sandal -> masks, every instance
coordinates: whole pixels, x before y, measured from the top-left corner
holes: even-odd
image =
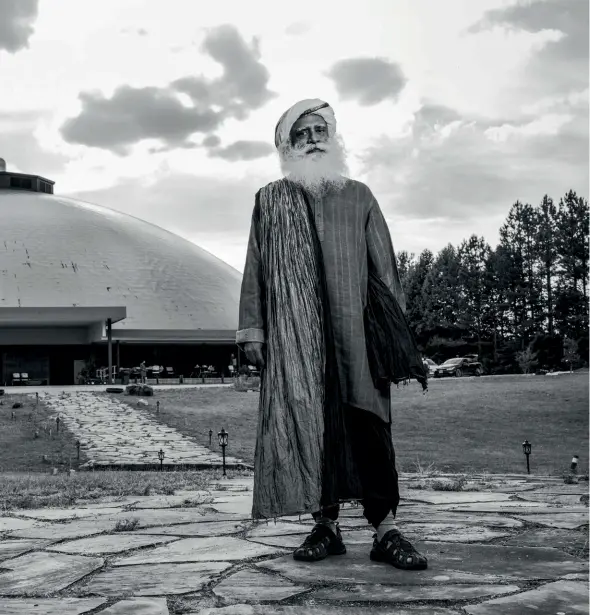
[[[311,533],[306,538],[302,545],[294,551],[293,556],[295,560],[311,562],[323,560],[329,555],[341,555],[346,553],[346,548],[343,542],[339,527],[336,524],[336,534],[326,524],[319,522],[314,527]]]
[[[404,570],[426,570],[428,565],[427,558],[415,550],[411,543],[396,529],[387,532],[380,542],[375,535],[373,547],[370,553],[370,559],[374,561],[391,563],[394,567]]]

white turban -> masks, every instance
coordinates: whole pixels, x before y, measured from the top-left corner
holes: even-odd
[[[329,104],[319,99],[305,99],[295,104],[282,115],[275,129],[275,145],[277,148],[289,139],[291,130],[296,121],[301,117],[305,115],[316,114],[320,116],[326,121],[328,128],[328,134],[330,138],[336,133],[336,121],[333,109]]]

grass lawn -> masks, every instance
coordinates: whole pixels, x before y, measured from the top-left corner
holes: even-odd
[[[38,473],[11,473],[2,475],[0,479],[0,512],[36,508],[73,506],[80,498],[90,502],[106,496],[118,497],[161,494],[172,495],[179,490],[205,490],[211,480],[219,480],[222,474],[218,469],[204,471],[155,472],[131,471],[101,471],[76,473],[71,476],[65,472],[56,476]],[[242,471],[228,470],[228,478],[250,474]]]
[[[53,466],[61,470],[72,467],[76,469],[80,463],[84,463],[83,451],[79,464],[77,458],[76,439],[61,424],[59,434],[56,430],[55,412],[40,403],[36,406],[35,399],[23,394],[0,396],[0,468],[0,472],[49,471]],[[14,402],[20,402],[23,407],[12,410]],[[15,413],[15,421],[10,417]],[[42,460],[45,455],[48,461]],[[38,437],[34,438],[37,431]]]
[[[533,474],[560,474],[568,468],[573,454],[580,455],[579,471],[588,471],[588,371],[556,376],[503,376],[432,380],[427,395],[422,395],[420,386],[415,383],[392,391],[393,439],[396,451],[398,469],[410,472],[433,463],[438,470],[452,472],[526,472],[526,463],[521,444],[526,438],[532,443],[531,470]],[[145,398],[149,405],[142,409],[158,420],[194,438],[201,444],[208,445],[208,430],[213,430],[213,449],[219,451],[215,435],[223,426],[229,433],[228,454],[253,463],[257,421],[258,393],[240,393],[231,388],[157,390],[154,398]],[[155,403],[160,400],[161,412],[156,416]]]

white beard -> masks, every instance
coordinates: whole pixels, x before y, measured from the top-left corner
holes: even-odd
[[[302,148],[295,148],[288,142],[279,148],[279,153],[281,168],[284,176],[297,183],[313,195],[320,198],[329,188],[342,188],[346,182],[349,174],[346,158],[345,146],[339,136],[333,136],[328,142],[315,145],[307,145]],[[307,153],[316,147],[324,151],[311,153]]]

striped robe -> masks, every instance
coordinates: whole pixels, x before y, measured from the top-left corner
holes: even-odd
[[[343,188],[331,190],[320,199],[310,198],[323,255],[343,403],[371,412],[387,423],[391,421],[390,396],[382,393],[375,388],[370,374],[365,343],[363,312],[366,303],[369,254],[379,276],[393,293],[405,312],[405,302],[389,230],[377,201],[366,184],[348,179]],[[262,298],[264,294],[259,251],[259,231],[255,210],[252,219],[242,286],[239,315],[239,327],[235,340],[239,345],[249,341],[265,342],[265,324]]]

